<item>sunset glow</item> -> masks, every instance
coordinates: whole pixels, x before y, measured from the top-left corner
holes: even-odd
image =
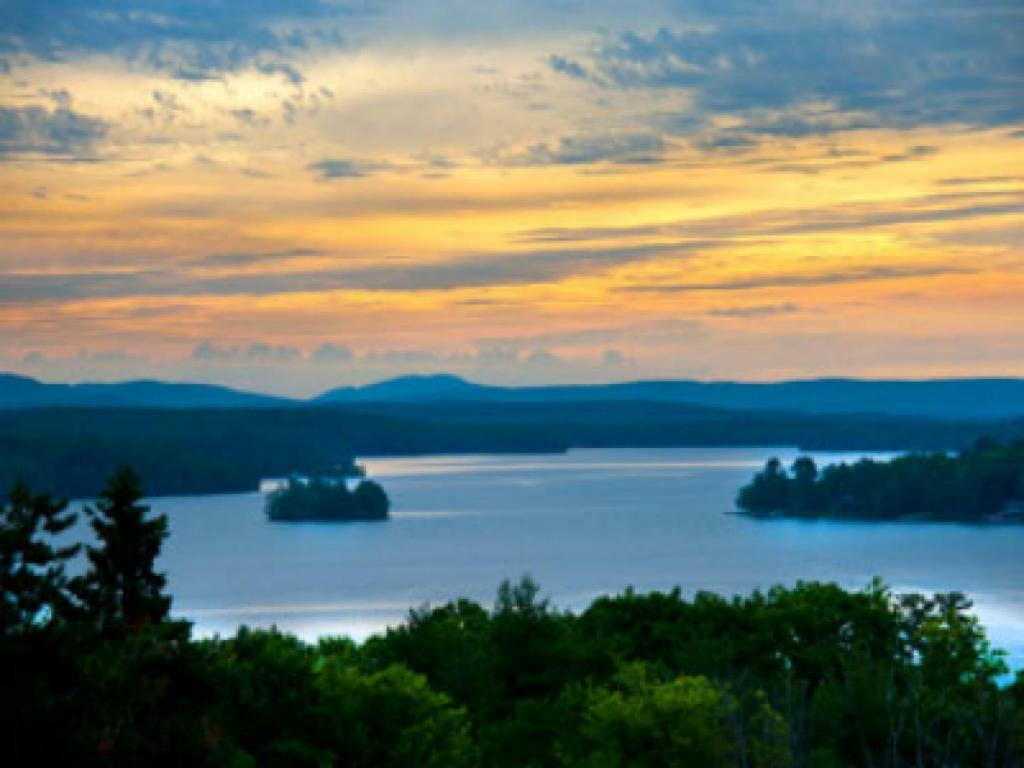
[[[449,371],[487,382],[601,381],[658,377],[765,379],[835,375],[898,377],[1024,374],[1024,6],[1014,2],[950,0],[848,3],[644,2],[296,2],[210,10],[197,0],[139,2],[137,15],[118,17],[118,3],[46,0],[5,9],[0,48],[0,367],[50,380],[152,377],[216,382],[296,395],[408,372]]]

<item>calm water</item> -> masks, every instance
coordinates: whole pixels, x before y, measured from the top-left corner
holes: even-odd
[[[154,499],[155,510],[169,514],[172,532],[159,565],[168,572],[177,613],[195,621],[199,632],[231,632],[238,624],[277,625],[306,637],[341,632],[360,637],[401,620],[410,606],[465,596],[490,604],[501,579],[531,573],[558,606],[580,608],[596,595],[632,585],[642,590],[681,586],[687,593],[701,588],[729,594],[801,579],[833,580],[847,587],[863,587],[876,574],[900,590],[961,590],[970,594],[997,645],[1011,650],[1015,667],[1024,665],[1024,526],[987,528],[944,524],[860,524],[753,520],[731,514],[735,492],[771,454],[792,459],[793,450],[750,449],[580,450],[561,456],[485,456],[368,460],[369,474],[382,481],[394,502],[392,521],[343,525],[267,523],[260,493]],[[822,453],[820,463],[856,457]]]

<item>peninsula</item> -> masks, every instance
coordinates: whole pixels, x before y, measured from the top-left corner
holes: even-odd
[[[842,463],[819,469],[811,457],[801,457],[787,470],[778,459],[772,459],[737,495],[737,507],[753,516],[861,520],[915,520],[984,523],[1007,522],[1024,523],[1024,441],[1003,444],[983,438],[971,448],[956,455],[944,453],[910,453],[887,462],[863,459],[853,464]]]

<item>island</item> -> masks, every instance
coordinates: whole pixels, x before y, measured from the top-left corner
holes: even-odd
[[[279,488],[267,495],[265,511],[269,520],[275,522],[345,522],[386,520],[389,515],[390,501],[382,486],[371,480],[354,478],[350,475],[329,475],[319,474],[308,477],[292,476]],[[349,488],[349,483],[358,479],[354,488]]]
[[[753,516],[878,521],[908,520],[989,523],[1005,522],[1024,523],[1024,440],[1005,444],[988,439],[981,439],[971,448],[957,454],[937,453],[910,453],[888,461],[864,459],[852,464],[839,463],[820,470],[810,457],[799,457],[788,470],[775,457],[738,493],[736,504],[741,511]]]

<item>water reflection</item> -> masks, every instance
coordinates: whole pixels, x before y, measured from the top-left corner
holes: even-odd
[[[1024,526],[989,527],[941,524],[874,524],[752,520],[731,513],[736,490],[772,453],[790,461],[794,450],[744,449],[582,450],[559,456],[502,456],[382,459],[365,461],[370,474],[383,482],[393,500],[394,517],[388,522],[340,525],[276,525],[266,522],[260,493],[156,499],[155,508],[170,515],[172,534],[160,564],[169,574],[177,612],[194,620],[200,632],[230,632],[240,623],[263,626],[273,624],[308,637],[326,633],[346,633],[360,637],[401,620],[409,607],[465,596],[490,604],[500,579],[531,573],[559,606],[578,609],[599,594],[632,585],[642,590],[681,586],[688,594],[700,588],[730,594],[800,579],[827,580],[858,589],[878,575],[898,590],[962,590],[971,595],[996,644],[1010,648],[1016,665],[1024,663],[1024,583],[1020,555],[1024,548]],[[860,456],[818,455],[819,463]]]

